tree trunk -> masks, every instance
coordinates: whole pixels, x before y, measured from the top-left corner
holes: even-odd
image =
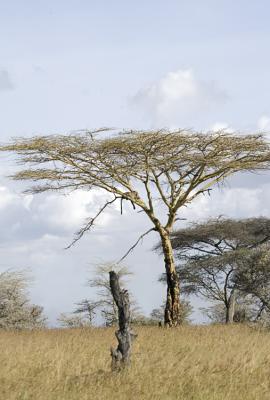
[[[226,306],[226,324],[230,324],[234,322],[235,306],[235,289],[232,289],[229,299],[228,303]]]
[[[112,365],[112,370],[120,370],[129,365],[130,364],[131,348],[132,343],[133,339],[137,336],[132,331],[130,327],[130,309],[129,296],[127,290],[121,290],[119,283],[119,276],[113,271],[109,271],[110,281],[110,286],[113,297],[118,309],[118,313],[119,329],[115,334],[118,341],[118,347],[115,349],[111,349]]]
[[[173,251],[170,238],[167,232],[162,231],[160,233],[162,244],[166,272],[167,282],[167,295],[165,311],[164,318],[164,324],[169,327],[174,327],[180,324],[180,300],[179,296],[180,294],[179,283],[179,279],[178,275],[176,271],[174,260]]]

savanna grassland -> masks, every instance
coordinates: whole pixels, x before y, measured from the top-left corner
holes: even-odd
[[[76,400],[139,399],[232,400],[265,400],[270,398],[270,332],[259,330],[245,326],[223,326],[186,326],[175,329],[163,329],[156,327],[139,327],[135,329],[139,336],[134,343],[132,365],[127,371],[120,373],[110,371],[110,346],[116,344],[114,337],[114,329],[108,328],[61,330],[47,330],[32,332],[0,332],[0,400]]]

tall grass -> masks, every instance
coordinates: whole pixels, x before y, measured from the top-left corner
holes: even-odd
[[[65,330],[47,330],[35,332],[0,332],[0,400],[75,400],[115,400],[165,399],[204,400],[266,400],[270,400],[270,333],[256,330],[243,326],[209,326],[191,327],[187,326],[172,330],[163,329],[156,327],[141,327],[135,329],[139,335],[134,343],[132,365],[128,370],[122,373],[111,373],[109,347],[115,344],[113,329]]]

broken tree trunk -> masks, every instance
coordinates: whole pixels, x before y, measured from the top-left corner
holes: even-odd
[[[110,286],[111,292],[118,309],[118,313],[119,329],[115,333],[116,337],[118,341],[118,345],[116,349],[111,349],[112,365],[112,370],[120,370],[129,365],[130,363],[131,352],[131,348],[132,342],[136,336],[132,331],[130,327],[130,307],[128,291],[120,288],[119,281],[119,276],[113,271],[109,271],[110,282]]]

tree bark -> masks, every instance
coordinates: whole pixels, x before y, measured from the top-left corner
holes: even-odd
[[[235,293],[235,289],[232,289],[228,302],[226,306],[226,324],[230,324],[234,322],[235,306],[235,302],[236,298]]]
[[[162,231],[160,233],[162,244],[166,272],[167,282],[167,294],[165,311],[164,316],[164,325],[170,327],[174,327],[180,324],[180,293],[179,278],[175,266],[173,251],[169,234]]]
[[[119,276],[113,271],[109,271],[110,282],[110,286],[113,297],[118,309],[118,314],[119,330],[115,332],[116,337],[118,341],[118,345],[116,349],[111,349],[112,365],[112,370],[120,370],[124,368],[130,364],[131,348],[132,342],[136,336],[132,331],[130,327],[130,305],[128,291],[126,290],[121,290],[119,283]]]

